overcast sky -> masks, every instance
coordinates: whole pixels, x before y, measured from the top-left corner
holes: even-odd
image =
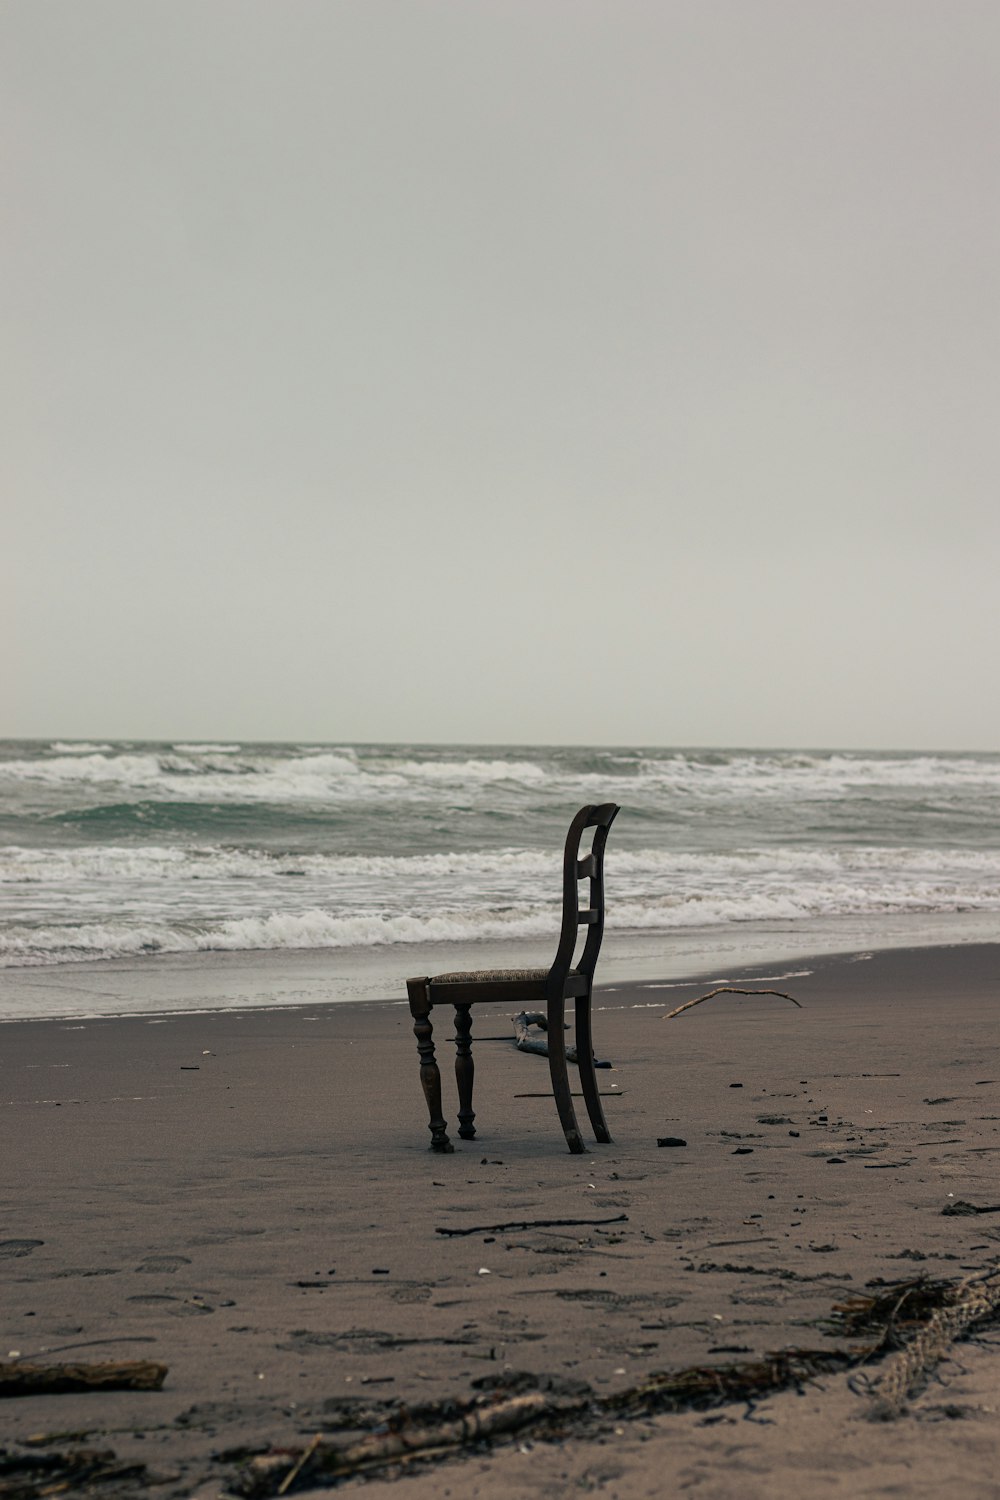
[[[992,0],[89,0],[1,0],[0,18],[2,481],[5,672],[2,735],[1000,748],[998,577],[1000,7]]]

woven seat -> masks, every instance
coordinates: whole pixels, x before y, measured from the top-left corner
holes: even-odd
[[[564,1028],[565,1000],[575,1000],[576,1044],[582,1091],[597,1142],[608,1143],[611,1139],[602,1109],[595,1071],[591,1031],[591,999],[594,973],[603,935],[604,913],[603,854],[609,828],[620,808],[614,803],[584,806],[572,821],[564,849],[562,927],[555,959],[549,968],[492,969],[456,972],[407,979],[407,989],[420,1061],[420,1077],[429,1112],[432,1151],[452,1152],[442,1111],[441,1080],[436,1058],[430,1013],[436,1003],[452,1004],[455,1011],[456,1076],[459,1098],[459,1137],[472,1141],[476,1136],[472,1103],[474,1072],[471,1045],[471,1005],[487,1002],[546,1007],[549,1067],[555,1101],[570,1152],[581,1153],[585,1148],[576,1119],[568,1078]],[[586,829],[594,828],[591,851],[580,857],[580,843]],[[589,903],[581,908],[578,888],[583,880],[589,881]],[[580,927],[588,929],[581,954],[575,957]]]
[[[546,980],[549,969],[524,969],[522,970],[485,970],[447,973],[434,976],[432,980],[433,984],[464,983],[517,982]]]

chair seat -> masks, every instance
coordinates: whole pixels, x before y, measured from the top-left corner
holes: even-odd
[[[464,983],[515,982],[543,982],[548,978],[549,968],[534,969],[486,970],[459,972],[451,972],[430,977],[432,984]]]

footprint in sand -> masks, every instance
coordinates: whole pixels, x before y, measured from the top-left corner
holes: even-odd
[[[213,1312],[214,1308],[199,1298],[183,1299],[167,1294],[139,1294],[126,1298],[127,1302],[153,1308],[159,1308],[176,1316],[189,1316]]]
[[[181,1268],[191,1264],[190,1259],[184,1256],[176,1255],[154,1255],[146,1257],[136,1269],[139,1273],[162,1274],[173,1274]]]
[[[44,1244],[43,1240],[29,1239],[12,1239],[0,1241],[0,1259],[26,1257],[36,1248]]]
[[[190,1239],[189,1244],[196,1247],[212,1246],[231,1241],[265,1234],[265,1228],[237,1228],[228,1230],[222,1229]]]

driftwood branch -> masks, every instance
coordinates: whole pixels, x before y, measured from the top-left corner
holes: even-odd
[[[323,1444],[324,1439],[322,1434],[316,1434],[309,1445],[303,1452],[301,1456],[284,1478],[277,1490],[277,1495],[282,1496],[286,1494],[305,1466]]]
[[[0,1398],[42,1394],[59,1394],[101,1390],[122,1389],[151,1391],[160,1389],[168,1370],[167,1366],[152,1362],[109,1362],[94,1364],[77,1364],[63,1363],[48,1365],[0,1362]]]
[[[419,1459],[427,1459],[517,1432],[567,1431],[567,1425],[585,1423],[584,1433],[603,1422],[667,1411],[713,1408],[735,1400],[751,1401],[855,1363],[855,1356],[846,1350],[784,1350],[758,1361],[653,1375],[636,1387],[601,1398],[586,1386],[567,1392],[535,1390],[460,1403],[444,1402],[412,1412],[400,1407],[376,1430],[349,1445],[337,1446],[322,1434],[314,1438],[302,1453],[277,1452],[254,1457],[231,1487],[250,1497],[274,1496],[320,1480],[325,1482]]]
[[[1000,1314],[1000,1270],[992,1268],[982,1276],[971,1276],[958,1283],[920,1278],[838,1305],[824,1331],[864,1341],[849,1347],[787,1348],[748,1361],[653,1372],[636,1385],[601,1396],[584,1384],[542,1381],[526,1374],[495,1378],[506,1387],[466,1401],[444,1400],[413,1409],[404,1406],[382,1407],[363,1416],[364,1425],[378,1419],[378,1427],[338,1446],[325,1434],[316,1435],[302,1450],[274,1450],[251,1459],[229,1485],[230,1490],[258,1500],[416,1460],[427,1460],[515,1432],[525,1435],[591,1436],[607,1424],[667,1412],[714,1409],[736,1401],[753,1403],[826,1374],[850,1370],[881,1357],[893,1346],[899,1349],[866,1391],[876,1399],[875,1417],[893,1417],[956,1341]]]
[[[511,1018],[515,1034],[515,1045],[520,1050],[548,1057],[548,1042],[544,1034],[547,1030],[547,1018],[544,1013],[532,1012],[521,1012]],[[569,1063],[578,1063],[578,1053],[575,1045],[571,1044],[566,1047],[566,1058]],[[595,1060],[594,1067],[605,1069],[612,1066],[610,1062]]]
[[[681,1014],[691,1008],[719,994],[735,994],[747,996],[758,995],[770,995],[785,999],[789,1001],[798,1008],[802,1008],[801,1003],[789,995],[772,989],[752,990],[729,986],[719,986],[711,991],[687,1002],[664,1014],[660,1019],[671,1019]]]
[[[500,1232],[508,1230],[525,1230],[530,1228],[604,1225],[627,1221],[628,1215],[623,1213],[613,1217],[596,1219],[539,1219],[527,1221],[516,1221],[486,1225],[465,1227],[436,1227],[435,1233],[453,1237],[484,1233]]]
[[[457,1408],[450,1402],[451,1413],[445,1417],[440,1409],[422,1415],[399,1411],[383,1427],[347,1447],[339,1447],[318,1434],[289,1471],[287,1454],[262,1455],[250,1461],[239,1486],[243,1494],[255,1496],[287,1493],[300,1477],[333,1479],[466,1446],[551,1419],[554,1405],[550,1397],[538,1390],[510,1397],[469,1403]],[[581,1400],[559,1404],[559,1410],[574,1410],[583,1404]]]
[[[547,1029],[547,1018],[544,1013],[530,1012],[521,1012],[511,1018],[515,1035],[515,1045],[520,1050],[548,1057],[547,1038],[543,1035],[537,1035],[537,1030],[544,1033]],[[575,1046],[571,1044],[566,1049],[567,1062],[577,1063],[577,1052]],[[538,1029],[533,1033],[532,1028]]]

